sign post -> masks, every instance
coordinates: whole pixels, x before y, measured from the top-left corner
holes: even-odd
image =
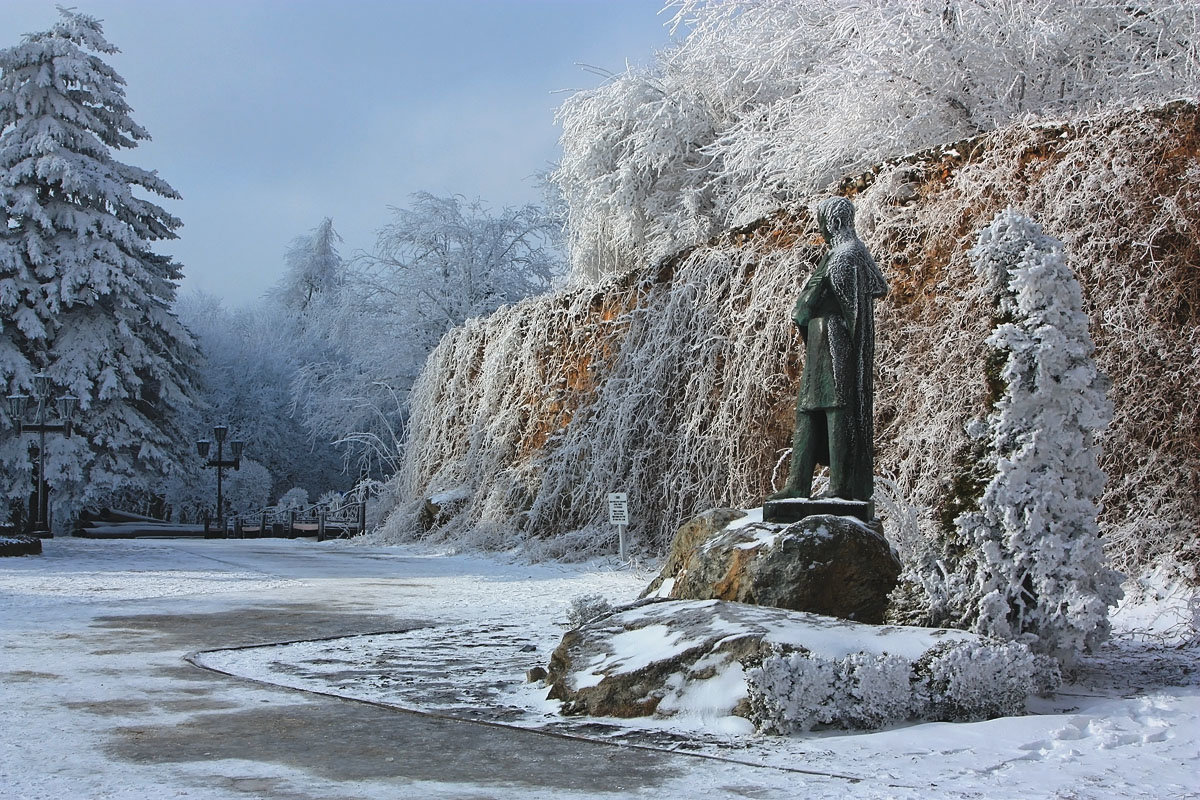
[[[628,525],[628,504],[627,493],[608,493],[608,511],[610,524],[616,525],[618,534],[619,557],[622,562],[626,560],[626,547],[625,530]]]

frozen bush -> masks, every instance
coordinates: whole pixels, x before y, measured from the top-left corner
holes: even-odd
[[[253,459],[243,458],[239,469],[227,474],[224,497],[228,513],[241,514],[256,513],[267,506],[270,494],[271,476],[268,470],[261,464]]]
[[[329,490],[322,494],[317,501],[317,505],[321,506],[328,509],[335,509],[341,507],[344,501],[343,494],[335,490]]]
[[[572,630],[579,628],[592,621],[612,613],[614,609],[608,600],[600,595],[581,595],[573,598],[570,602],[567,612],[567,627]]]
[[[1100,436],[1112,418],[1112,406],[1106,395],[1110,382],[1096,365],[1088,317],[1082,307],[1082,290],[1065,256],[1063,243],[1045,234],[1036,222],[1010,208],[999,212],[970,253],[973,268],[994,294],[998,321],[988,342],[1001,366],[991,379],[998,389],[989,416],[968,426],[968,435],[982,444],[981,464],[989,479],[975,509],[955,519],[959,540],[969,548],[962,572],[970,579],[959,602],[979,634],[1023,641],[1069,666],[1079,654],[1103,641],[1110,632],[1106,609],[1120,599],[1120,576],[1107,567],[1098,532],[1099,499],[1107,477],[1098,465]]]
[[[841,718],[849,728],[876,728],[904,720],[908,717],[913,705],[913,693],[911,685],[912,666],[908,660],[896,655],[875,656],[856,652],[838,663],[838,672],[845,690],[841,698]]]
[[[837,708],[838,678],[836,664],[816,657],[804,649],[788,651],[777,649],[762,659],[761,664],[746,671],[751,720],[761,732],[783,734],[809,730],[817,724],[827,724],[838,720]]]
[[[1022,713],[1028,695],[1047,693],[1058,685],[1059,675],[1053,659],[1034,654],[1024,644],[962,640],[933,647],[914,662],[896,654],[855,653],[833,661],[804,650],[771,649],[758,663],[746,662],[749,718],[761,732],[783,734],[809,730],[818,725],[836,725],[847,728],[873,729],[910,719],[957,721],[989,718]]]
[[[1030,695],[1048,692],[1058,684],[1057,666],[1050,659],[1032,653],[1027,646],[1014,642],[1004,643],[954,642],[934,649],[923,656],[915,667],[918,703],[923,709],[920,715],[927,719],[962,721],[1009,716],[1023,712],[1026,700]]]
[[[307,490],[301,487],[294,487],[284,493],[277,501],[277,507],[281,510],[287,511],[300,509],[308,505],[309,495]]]

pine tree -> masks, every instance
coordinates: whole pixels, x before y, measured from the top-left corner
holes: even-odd
[[[975,510],[955,520],[961,538],[973,555],[974,577],[968,592],[977,632],[1007,639],[1022,639],[1069,666],[1079,654],[1102,642],[1110,630],[1106,610],[1120,598],[1119,575],[1106,567],[1097,526],[1098,498],[1107,478],[1097,464],[1097,438],[1111,418],[1107,378],[1097,370],[1079,283],[1066,261],[1062,243],[1046,235],[1034,221],[1008,208],[983,232],[971,253],[973,267],[997,296],[998,323],[988,341],[1004,362],[996,378],[1000,393],[987,420],[972,424],[970,432],[984,443],[987,469],[992,475]]]
[[[150,137],[130,116],[122,79],[100,56],[119,52],[104,37],[98,19],[60,8],[61,19],[48,31],[26,35],[22,43],[0,51],[0,284],[0,381],[8,392],[29,393],[34,373],[47,373],[57,393],[80,397],[75,437],[53,437],[48,445],[47,480],[57,491],[56,505],[61,512],[112,492],[151,488],[150,479],[169,472],[185,453],[186,441],[176,423],[190,402],[194,345],[171,310],[181,266],[152,250],[152,242],[174,238],[181,221],[138,193],[177,199],[179,194],[153,172],[120,163],[111,154]],[[20,496],[29,490],[31,457],[26,443],[6,423],[0,429],[0,460],[9,495]]]

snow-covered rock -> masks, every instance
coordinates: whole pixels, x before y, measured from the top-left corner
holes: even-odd
[[[42,554],[42,544],[40,538],[22,535],[0,535],[0,556],[14,556]]]
[[[644,594],[677,599],[716,599],[809,612],[871,623],[882,623],[890,593],[895,587],[902,565],[879,530],[848,516],[816,515],[791,524],[763,523],[761,509],[748,512],[718,508],[695,517],[680,527],[663,570]]]
[[[564,715],[690,717],[711,721],[713,730],[786,732],[824,724],[871,728],[909,718],[950,720],[980,718],[1021,712],[1027,695],[1052,688],[1057,678],[1050,664],[1018,643],[1003,644],[957,630],[865,625],[813,614],[718,601],[679,601],[647,600],[568,632],[552,656],[549,667],[550,698],[562,701]]]

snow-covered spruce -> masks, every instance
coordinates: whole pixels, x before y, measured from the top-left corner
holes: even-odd
[[[131,117],[124,95],[124,81],[100,56],[116,53],[96,19],[63,8],[61,20],[49,31],[28,35],[21,44],[0,50],[0,390],[28,394],[35,372],[49,375],[55,392],[79,397],[78,436],[50,438],[46,462],[48,482],[60,490],[54,496],[83,503],[115,490],[137,489],[153,476],[171,472],[187,455],[188,437],[177,427],[192,394],[191,366],[197,360],[190,336],[170,310],[182,270],[169,258],[152,252],[152,242],[173,238],[181,222],[139,193],[177,199],[177,192],[153,172],[120,163],[111,154],[150,137]],[[13,497],[26,494],[31,481],[28,438],[13,436],[13,421],[3,414],[0,437],[3,491]]]
[[[997,296],[998,323],[987,343],[1006,359],[997,377],[1002,390],[986,420],[972,423],[968,431],[985,445],[985,465],[992,476],[983,491],[977,510],[960,515],[956,521],[960,542],[968,546],[966,596],[958,599],[977,632],[1006,639],[1019,639],[1069,666],[1082,651],[1090,650],[1109,635],[1107,608],[1120,600],[1120,575],[1107,568],[1097,529],[1098,500],[1107,478],[1098,466],[1096,438],[1110,422],[1112,408],[1105,395],[1110,382],[1098,371],[1078,281],[1067,263],[1062,243],[1044,234],[1039,225],[1013,209],[1006,209],[982,232],[970,255],[975,270]]]
[[[832,725],[850,728],[877,728],[911,719],[958,721],[986,719],[1023,713],[1027,697],[1054,689],[1059,680],[1057,667],[1047,657],[1035,655],[1024,644],[978,641],[952,641],[936,646],[914,662],[896,654],[854,653],[839,659],[823,658],[807,651],[779,648],[746,671],[750,719],[760,731],[784,734],[809,730],[817,725]]]

